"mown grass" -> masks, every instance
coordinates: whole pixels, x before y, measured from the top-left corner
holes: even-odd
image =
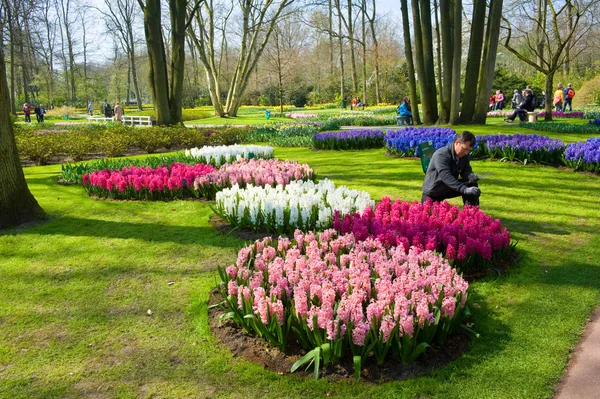
[[[55,183],[60,165],[24,169],[30,188],[50,217],[46,223],[0,232],[0,398],[150,397],[219,397],[310,398],[314,397],[401,398],[549,398],[590,313],[598,304],[600,287],[599,178],[540,166],[522,166],[500,162],[474,161],[476,173],[494,172],[493,176],[481,182],[483,211],[501,219],[517,241],[521,263],[506,276],[474,283],[471,292],[474,329],[482,335],[461,358],[428,376],[405,381],[380,384],[316,381],[295,376],[280,376],[232,355],[210,335],[207,322],[207,298],[218,277],[214,267],[232,262],[244,241],[218,233],[209,225],[210,203],[194,201],[154,202],[119,202],[90,200],[79,186],[60,186]],[[381,149],[357,152],[312,151],[305,149],[276,149],[276,157],[310,163],[320,177],[368,191],[376,200],[387,195],[412,201],[419,198],[423,175],[419,161],[386,157]],[[476,132],[496,129],[486,126]]]

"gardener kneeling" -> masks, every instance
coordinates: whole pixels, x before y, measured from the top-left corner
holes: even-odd
[[[436,202],[460,196],[463,198],[463,203],[475,206],[479,204],[480,189],[477,186],[478,177],[474,174],[470,165],[470,158],[469,154],[472,150],[476,143],[475,137],[471,132],[463,131],[455,141],[435,151],[428,167],[423,186],[422,202],[424,202],[429,198]],[[461,179],[457,178],[460,174]]]

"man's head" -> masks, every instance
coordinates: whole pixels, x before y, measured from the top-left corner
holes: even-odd
[[[525,95],[527,96],[532,94],[532,91],[530,89],[526,89],[525,91]]]
[[[471,132],[467,131],[462,131],[464,132],[460,133],[454,143],[454,148],[456,153],[459,158],[462,158],[468,155],[473,149],[476,143],[476,138]]]
[[[558,89],[562,89],[563,87],[562,83],[558,83],[557,87]]]
[[[568,83],[567,86],[568,88],[572,88],[572,87],[571,83]]]

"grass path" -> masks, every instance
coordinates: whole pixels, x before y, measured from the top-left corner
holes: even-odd
[[[89,200],[79,186],[60,186],[54,183],[60,165],[24,169],[30,188],[50,218],[45,224],[0,232],[0,398],[56,398],[220,397],[305,398],[320,397],[393,398],[544,398],[552,395],[554,385],[562,375],[570,349],[575,345],[588,316],[599,303],[600,283],[600,196],[600,178],[539,166],[524,166],[479,160],[473,163],[476,173],[495,172],[482,183],[482,209],[502,221],[518,242],[521,264],[507,276],[475,283],[472,287],[474,329],[482,334],[462,358],[426,377],[380,385],[349,382],[330,383],[274,374],[233,356],[210,336],[206,319],[208,294],[216,280],[215,266],[231,263],[243,241],[217,233],[209,225],[210,203],[191,201],[157,202],[118,202]],[[310,163],[320,178],[329,177],[339,184],[366,190],[377,200],[386,195],[411,200],[419,198],[423,176],[418,161],[386,157],[381,149],[358,152],[314,152],[304,149],[276,149],[276,157]]]

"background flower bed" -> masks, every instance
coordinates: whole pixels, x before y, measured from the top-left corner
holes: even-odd
[[[386,138],[387,152],[394,155],[405,156],[418,156],[418,145],[425,142],[432,141],[435,151],[456,139],[456,133],[453,129],[445,128],[439,128],[408,127],[394,131],[387,130]]]
[[[247,331],[254,331],[273,345],[285,350],[292,333],[309,353],[297,362],[292,371],[306,363],[314,364],[314,375],[318,377],[319,367],[336,363],[349,352],[354,357],[355,375],[360,376],[361,365],[371,353],[380,365],[389,355],[398,355],[404,364],[412,362],[435,340],[442,343],[464,320],[468,285],[442,257],[430,251],[405,250],[402,246],[386,249],[381,242],[371,239],[358,243],[352,234],[339,235],[332,229],[317,235],[296,230],[293,240],[281,237],[276,242],[267,237],[239,251],[236,263],[226,268],[218,268],[221,279],[219,290],[227,302],[229,313],[224,317],[232,319]]]
[[[510,234],[500,221],[487,215],[476,207],[465,206],[462,210],[445,202],[434,203],[429,200],[424,203],[396,200],[392,203],[389,197],[384,197],[374,210],[370,207],[361,213],[350,215],[333,214],[333,228],[343,234],[352,232],[359,241],[373,237],[387,245],[401,245],[407,250],[412,247],[422,250],[436,251],[444,255],[454,267],[463,272],[488,268],[493,268],[496,262],[508,259],[511,255],[511,243]]]
[[[554,140],[545,136],[514,134],[516,135],[495,134],[497,135],[489,135],[477,136],[478,148],[471,154],[475,156],[483,154],[495,159],[510,161],[519,161],[523,163],[536,162],[551,163],[549,164],[560,162],[563,156],[565,145],[561,140]]]
[[[600,133],[600,125],[580,124],[573,124],[561,122],[554,122],[550,123],[544,122],[538,122],[534,123],[526,122],[521,122],[519,126],[529,129],[540,131],[563,133]]]
[[[583,142],[570,143],[566,148],[563,161],[565,165],[577,171],[586,171],[596,173],[600,173],[600,137],[591,138]]]
[[[313,171],[308,165],[274,159],[266,160],[249,160],[242,159],[231,164],[226,164],[217,169],[213,166],[200,163],[189,165],[177,163],[173,163],[169,166],[162,165],[154,168],[130,166],[114,170],[97,170],[83,175],[82,182],[84,187],[89,194],[101,197],[116,199],[161,200],[190,197],[197,198],[214,199],[217,192],[227,187],[244,187],[249,184],[262,187],[279,185],[284,186],[295,180],[309,180],[314,178]]]
[[[573,112],[552,111],[552,115],[553,117],[564,118],[583,118],[584,116],[584,112],[573,111]],[[540,118],[545,116],[545,111],[541,111],[538,115]]]
[[[260,159],[269,159],[273,158],[273,148],[268,146],[241,145],[220,146],[205,146],[199,149],[197,148],[193,148],[185,151],[185,155],[197,159],[199,163],[203,163],[210,164],[217,167],[230,162],[253,158]]]
[[[312,138],[311,147],[315,149],[342,150],[347,150],[351,149],[356,150],[372,148],[382,148],[385,144],[385,135],[383,131],[379,130],[350,130],[352,131],[332,132],[327,132],[315,134]]]
[[[336,187],[332,181],[326,179],[317,183],[310,181],[303,181],[293,182],[286,186],[269,187],[256,187],[249,185],[243,190],[237,185],[216,193],[215,213],[233,227],[247,230],[283,233],[292,233],[298,228],[305,230],[322,230],[332,227],[332,215],[337,211],[342,215],[361,211],[374,204],[367,192],[349,189],[345,186]]]
[[[169,167],[163,166],[155,168],[130,166],[119,170],[102,170],[83,175],[82,184],[89,195],[100,197],[115,199],[158,200],[169,200],[188,197],[198,197],[197,192],[193,187],[192,183],[199,176],[205,175],[216,170],[212,165],[199,164],[191,165],[173,163]]]

